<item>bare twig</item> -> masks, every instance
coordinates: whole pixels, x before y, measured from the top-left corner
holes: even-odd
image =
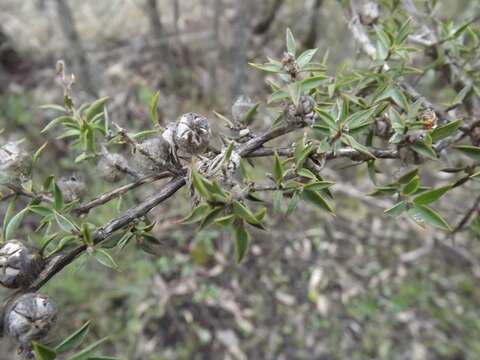
[[[452,233],[453,234],[457,233],[457,232],[461,231],[468,222],[474,213],[479,210],[480,204],[480,196],[478,196],[474,202],[474,203],[469,209],[466,214],[462,217],[458,224],[453,228]]]

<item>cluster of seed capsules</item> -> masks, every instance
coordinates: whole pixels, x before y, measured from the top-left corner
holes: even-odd
[[[31,350],[31,345],[32,341],[39,341],[45,338],[55,323],[57,312],[57,308],[49,297],[26,290],[38,276],[44,267],[44,260],[37,249],[30,247],[18,240],[11,240],[2,244],[0,248],[0,284],[10,289],[25,290],[23,294],[15,296],[7,302],[3,310],[3,334],[15,338],[19,344],[22,352],[29,358]]]
[[[47,336],[56,321],[57,309],[53,301],[47,297],[29,290],[34,280],[38,278],[45,265],[45,260],[38,250],[19,240],[10,240],[0,245],[0,284],[5,287],[19,291],[3,305],[1,333],[16,339],[20,346],[20,351],[26,359],[32,356],[32,341],[41,341]],[[171,164],[179,154],[192,155],[203,153],[208,148],[210,137],[210,127],[207,118],[195,113],[183,114],[175,123],[170,124],[161,136],[151,137],[140,143],[133,160],[135,168],[131,169],[129,163],[122,155],[109,153],[105,148],[97,164],[98,174],[105,180],[113,183],[121,180],[127,174],[149,174],[163,170],[160,165]],[[13,183],[25,181],[30,176],[32,156],[21,147],[20,142],[10,142],[0,147],[0,171],[2,175],[0,183]],[[57,183],[63,194],[65,201],[69,202],[81,197],[87,187],[80,176],[73,175],[60,178]]]
[[[46,337],[54,325],[57,317],[57,307],[50,298],[29,290],[45,266],[45,260],[38,250],[19,240],[8,240],[0,246],[0,283],[3,287],[19,290],[4,306],[1,320],[3,321],[3,335],[15,338],[19,344],[21,353],[27,358],[32,356],[32,341],[41,341]],[[170,124],[160,136],[150,137],[137,144],[132,163],[134,164],[133,169],[123,155],[110,153],[104,148],[97,164],[97,174],[106,181],[113,183],[122,180],[126,174],[135,175],[139,174],[147,175],[163,171],[166,167],[176,163],[182,158],[205,153],[209,147],[211,131],[208,119],[201,115],[191,112],[183,115],[175,122]],[[23,181],[29,177],[31,169],[31,156],[21,148],[20,143],[11,142],[0,147],[0,172],[5,175],[0,182]],[[65,201],[69,202],[79,198],[87,188],[82,179],[75,175],[59,178],[58,185],[63,194]],[[238,99],[232,109],[235,121],[239,121],[252,105],[250,100]]]
[[[107,182],[114,183],[120,181],[127,175],[142,175],[142,176],[155,174],[165,170],[178,162],[180,157],[187,157],[200,154],[206,151],[209,145],[211,133],[209,122],[205,116],[196,113],[190,112],[179,117],[176,122],[170,123],[161,135],[148,137],[135,146],[135,152],[130,165],[129,161],[121,154],[110,153],[104,149],[103,154],[97,165],[98,175]]]

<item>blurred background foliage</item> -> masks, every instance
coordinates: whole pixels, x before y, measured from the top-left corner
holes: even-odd
[[[233,246],[227,234],[217,230],[196,231],[194,226],[176,224],[191,209],[187,196],[177,196],[153,211],[155,241],[149,239],[129,244],[126,251],[114,255],[120,270],[111,270],[84,256],[48,284],[45,291],[58,301],[61,312],[53,341],[92,319],[91,341],[110,334],[111,338],[101,349],[103,353],[131,360],[199,359],[480,359],[480,297],[478,257],[480,253],[480,220],[474,220],[467,232],[454,238],[447,249],[440,244],[412,262],[407,255],[433,241],[433,229],[420,229],[409,222],[386,219],[382,211],[390,205],[364,195],[373,189],[364,167],[346,167],[340,160],[325,170],[335,182],[337,216],[333,218],[304,203],[288,220],[273,195],[270,205],[277,212],[269,221],[269,232],[254,232],[251,251],[240,265],[232,261]],[[78,78],[73,90],[78,103],[99,96],[110,95],[109,116],[120,124],[137,131],[149,128],[148,104],[153,93],[160,90],[159,115],[164,124],[186,111],[205,113],[215,122],[212,110],[228,114],[233,101],[240,93],[263,100],[269,92],[263,75],[248,68],[248,62],[260,62],[268,56],[280,58],[284,48],[284,30],[290,26],[303,48],[319,47],[320,58],[328,53],[329,73],[366,61],[352,39],[339,1],[323,0],[106,0],[0,0],[0,126],[6,139],[25,139],[32,151],[46,142],[40,131],[52,117],[37,108],[40,104],[61,102],[63,94],[55,79],[55,61],[62,58]],[[66,142],[51,139],[39,167],[39,177],[55,174],[59,176],[74,172],[85,177],[92,195],[108,190],[87,165],[75,166],[67,156]],[[480,11],[479,0],[439,1],[436,18],[459,25]],[[471,205],[478,184],[456,190],[438,206],[455,225],[458,212]],[[157,185],[141,189],[94,211],[99,225],[118,211],[154,193]],[[417,84],[423,93],[442,104],[456,94],[444,86],[434,67]],[[434,164],[421,171],[431,186],[442,180]],[[0,359],[12,359],[14,345],[3,339],[0,344]],[[387,16],[394,0],[380,0],[381,8]],[[21,232],[29,234],[36,226],[27,220]],[[386,160],[384,172],[397,172]],[[414,1],[421,7],[425,1]]]

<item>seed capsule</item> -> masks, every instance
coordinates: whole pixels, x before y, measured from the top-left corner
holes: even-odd
[[[9,142],[0,147],[0,182],[5,183],[11,181],[22,181],[28,178],[31,172],[32,159],[29,153],[22,148],[18,142]]]
[[[84,194],[86,190],[86,186],[83,180],[78,177],[74,175],[70,175],[72,176],[68,176],[60,178],[57,184],[62,192],[65,201],[70,202],[81,198]]]
[[[55,323],[57,312],[56,307],[48,297],[42,295],[31,293],[27,293],[17,298],[8,308],[5,314],[4,323],[4,333],[14,338],[25,348],[29,347],[31,341],[36,341],[44,339]]]
[[[200,154],[204,152],[208,147],[210,139],[210,126],[207,118],[201,115],[190,112],[192,113],[187,113],[181,116],[177,122],[174,134],[174,141],[176,146],[182,151],[191,155]]]
[[[43,267],[43,260],[37,250],[28,247],[18,240],[9,240],[0,247],[0,284],[9,288],[20,288],[28,286],[37,276]]]
[[[125,175],[129,172],[128,161],[121,154],[117,154],[105,153],[98,162],[97,167],[98,172],[101,178],[110,183],[115,183],[123,179]]]
[[[137,147],[133,160],[135,168],[142,174],[147,175],[158,173],[166,169],[168,165],[168,161],[170,157],[170,146],[166,140],[161,137],[151,137],[142,141]]]

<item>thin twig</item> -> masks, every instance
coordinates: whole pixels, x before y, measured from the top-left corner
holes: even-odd
[[[78,205],[78,206],[72,211],[78,215],[88,213],[92,209],[96,207],[104,204],[124,194],[129,191],[139,187],[145,184],[149,184],[158,180],[167,178],[172,176],[169,172],[164,172],[159,174],[147,176],[135,181],[112,190],[102,194],[91,200],[87,202]]]

